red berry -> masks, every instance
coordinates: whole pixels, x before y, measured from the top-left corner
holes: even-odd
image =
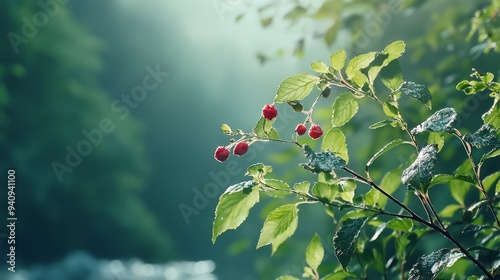
[[[248,150],[249,146],[247,142],[240,142],[238,143],[237,143],[233,151],[234,155],[241,156],[245,154]]]
[[[273,120],[278,114],[278,112],[276,108],[272,105],[266,104],[263,109],[262,112],[263,117],[269,120]]]
[[[296,132],[299,136],[305,134],[307,130],[306,126],[303,124],[298,124],[295,130]]]
[[[218,146],[214,154],[214,157],[217,161],[222,162],[228,159],[228,158],[230,154],[229,150],[225,147],[223,146]]]
[[[309,135],[311,138],[316,140],[317,139],[322,136],[323,132],[321,126],[317,125],[314,125],[310,127],[309,131]]]

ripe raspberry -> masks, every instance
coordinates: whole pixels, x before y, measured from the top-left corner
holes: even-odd
[[[228,159],[228,158],[230,154],[229,150],[225,147],[223,146],[218,146],[214,154],[214,157],[217,161],[222,162]]]
[[[273,120],[278,114],[278,112],[276,108],[272,105],[266,104],[263,109],[262,112],[263,117],[269,120]]]
[[[309,136],[313,139],[315,140],[322,136],[323,132],[321,126],[317,125],[314,125],[310,127],[309,132]]]
[[[243,155],[247,152],[249,147],[247,142],[241,142],[237,143],[233,151],[233,154],[238,156],[242,156]]]
[[[295,130],[296,132],[299,136],[305,134],[307,130],[306,126],[303,124],[298,124]]]

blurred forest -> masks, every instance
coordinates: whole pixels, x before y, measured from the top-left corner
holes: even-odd
[[[454,106],[463,112],[481,112],[491,104],[470,107],[473,100],[455,89],[455,84],[469,76],[472,68],[499,75],[498,32],[500,3],[496,0],[397,1],[400,9],[386,17],[390,1],[263,1],[253,3],[217,0],[208,3],[165,1],[142,2],[121,0],[99,1],[18,1],[0,1],[0,33],[5,36],[0,52],[0,169],[6,178],[7,169],[15,169],[17,176],[16,203],[19,220],[17,226],[17,259],[19,267],[56,262],[73,251],[81,249],[101,259],[128,259],[134,257],[153,263],[181,260],[214,260],[217,266],[216,273],[220,279],[270,279],[287,271],[299,269],[311,232],[330,233],[334,227],[320,208],[301,212],[301,216],[319,218],[301,220],[301,230],[271,258],[269,249],[254,250],[258,233],[268,209],[261,206],[237,232],[228,232],[213,246],[209,240],[217,197],[211,197],[198,208],[194,206],[195,197],[210,183],[218,185],[220,195],[225,187],[242,180],[245,165],[262,161],[275,165],[276,173],[292,181],[299,181],[306,173],[296,173],[296,164],[302,160],[294,153],[275,155],[271,151],[286,151],[279,145],[259,148],[254,158],[233,159],[238,172],[232,177],[221,176],[226,168],[213,160],[213,149],[226,140],[219,129],[221,122],[249,130],[258,118],[262,104],[271,101],[281,80],[290,74],[307,71],[310,60],[324,59],[339,48],[346,48],[351,56],[364,51],[379,50],[394,40],[406,40],[408,48],[401,64],[407,79],[426,84],[433,94],[433,108]],[[348,138],[359,139],[349,144],[357,159],[352,164],[358,168],[388,137],[360,135],[355,128],[368,126],[380,114],[376,112],[360,112],[346,132]],[[149,80],[158,84],[149,89],[141,101],[129,103],[122,99],[156,70],[169,74]],[[405,108],[412,126],[430,114],[426,108],[410,103]],[[74,155],[90,133],[100,129],[102,136],[87,155]],[[475,131],[480,115],[462,117],[463,125]],[[378,21],[381,31],[366,37],[366,25]],[[294,116],[288,115],[283,124],[284,129],[294,129]],[[445,152],[450,159],[456,156],[451,145]],[[181,207],[195,210],[187,219]],[[399,132],[381,129],[380,136]],[[112,131],[103,133],[103,121]],[[6,252],[6,243],[1,240],[1,252]],[[6,192],[1,192],[0,200],[6,201]],[[4,220],[6,213],[2,208],[0,218]],[[449,202],[443,199],[441,207]]]

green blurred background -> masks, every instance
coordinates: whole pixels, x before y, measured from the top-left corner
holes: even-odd
[[[16,170],[17,240],[17,267],[21,269],[58,262],[72,252],[82,250],[99,259],[139,259],[148,263],[214,260],[217,279],[270,279],[287,271],[300,272],[303,251],[312,233],[316,231],[331,235],[334,227],[320,207],[302,211],[303,220],[295,237],[271,258],[269,248],[254,250],[266,207],[258,208],[240,229],[223,234],[215,245],[211,245],[211,226],[218,197],[228,185],[242,181],[246,165],[261,161],[276,164],[277,175],[297,182],[308,174],[294,172],[300,158],[291,153],[284,157],[274,156],[272,152],[287,150],[281,145],[255,146],[248,157],[232,158],[224,166],[213,160],[215,146],[227,144],[228,139],[220,131],[221,122],[248,131],[258,118],[263,104],[271,102],[280,81],[287,76],[308,70],[310,60],[326,60],[330,53],[340,48],[347,48],[349,54],[381,49],[392,41],[402,39],[408,42],[407,54],[401,61],[407,79],[427,84],[433,93],[435,108],[453,105],[465,108],[462,94],[453,89],[457,82],[468,77],[471,67],[498,74],[498,55],[494,51],[483,53],[486,48],[474,40],[464,42],[473,13],[492,1],[413,1],[381,24],[380,32],[372,32],[365,44],[356,31],[374,15],[382,15],[390,1],[352,1],[336,10],[343,25],[332,32],[332,19],[325,15],[305,16],[319,10],[323,1],[266,1],[280,3],[262,10],[267,2],[140,0],[32,1],[24,0],[0,2],[0,33],[3,37],[0,53],[0,131],[2,179],[8,169]],[[356,127],[367,127],[380,113],[362,112],[345,134],[356,139],[350,148],[358,160],[365,158],[384,142],[357,132]],[[279,107],[283,130],[291,130],[301,120],[285,107]],[[412,125],[430,114],[414,102],[406,106]],[[478,119],[463,118],[464,124],[475,130]],[[296,7],[305,8],[306,15],[290,16],[290,11],[304,11]],[[0,245],[5,252],[6,241],[2,239]],[[6,192],[1,192],[0,199],[6,201]],[[7,213],[2,208],[0,219]]]

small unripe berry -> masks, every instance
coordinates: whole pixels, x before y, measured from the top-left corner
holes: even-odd
[[[321,126],[317,125],[312,125],[309,130],[309,136],[313,139],[315,140],[322,136],[323,132]]]
[[[248,150],[249,146],[247,142],[241,142],[237,143],[233,151],[233,154],[239,156],[241,156],[245,154]]]
[[[214,154],[214,157],[217,161],[222,162],[228,159],[230,152],[227,148],[223,146],[218,146]]]
[[[269,120],[273,120],[278,114],[278,112],[276,108],[272,105],[266,104],[263,109],[262,112],[263,117]]]
[[[295,130],[296,132],[299,136],[305,134],[307,130],[306,126],[303,124],[298,124]]]

